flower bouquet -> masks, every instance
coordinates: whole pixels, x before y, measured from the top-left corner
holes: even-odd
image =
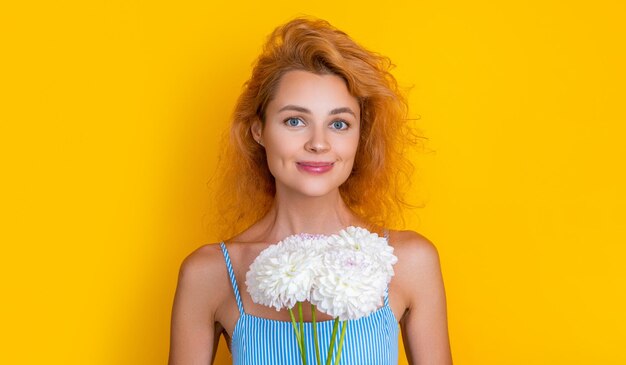
[[[262,251],[252,264],[246,275],[247,289],[255,303],[273,307],[278,311],[284,308],[288,308],[303,364],[307,364],[303,319],[303,302],[307,301],[311,303],[312,323],[316,364],[322,365],[316,322],[316,309],[334,318],[333,328],[328,353],[325,358],[325,364],[330,364],[340,320],[342,327],[335,357],[334,364],[339,364],[343,342],[349,320],[359,319],[372,313],[381,305],[388,284],[394,274],[393,267],[397,260],[386,239],[359,227],[349,227],[332,236],[304,234],[292,235]],[[297,321],[293,308],[297,307],[299,321]]]

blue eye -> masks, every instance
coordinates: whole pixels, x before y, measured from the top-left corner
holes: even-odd
[[[348,128],[348,123],[342,120],[336,120],[338,121],[334,121],[331,125],[332,128],[338,130],[343,130]]]
[[[291,127],[297,127],[303,124],[302,120],[298,118],[289,118],[285,120],[285,122],[286,124]]]

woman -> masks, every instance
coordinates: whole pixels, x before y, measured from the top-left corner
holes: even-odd
[[[451,364],[446,315],[446,303],[437,250],[427,239],[412,231],[389,231],[385,229],[398,212],[402,202],[399,192],[400,173],[408,169],[402,150],[409,140],[406,125],[406,103],[389,71],[389,60],[364,49],[345,34],[322,20],[296,19],[275,30],[271,35],[236,106],[231,132],[232,146],[224,164],[223,197],[217,203],[231,227],[248,227],[221,245],[205,245],[187,257],[182,265],[172,315],[170,365],[212,363],[220,334],[224,335],[232,352],[235,364],[295,364],[299,362],[298,348],[275,342],[273,335],[292,336],[289,313],[253,303],[245,287],[245,276],[250,265],[262,250],[290,235],[300,233],[333,234],[348,226],[359,226],[386,235],[398,258],[383,306],[370,316],[358,320],[362,325],[348,327],[341,364],[397,364],[398,322],[401,328],[406,352],[410,364]],[[316,313],[323,326],[330,318],[322,313]]]

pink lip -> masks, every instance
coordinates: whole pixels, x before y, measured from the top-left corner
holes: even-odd
[[[305,161],[304,161],[300,162],[297,162],[297,166],[299,170],[309,173],[314,174],[321,174],[330,171],[333,167],[334,163],[330,162]]]

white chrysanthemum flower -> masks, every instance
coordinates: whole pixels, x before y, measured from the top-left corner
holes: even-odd
[[[360,227],[351,226],[341,231],[337,234],[329,237],[329,245],[336,246],[348,247],[356,251],[360,251],[370,256],[372,260],[376,260],[381,265],[385,268],[385,272],[387,276],[387,283],[389,283],[394,274],[393,265],[397,262],[397,258],[393,253],[393,248],[388,243],[387,239]]]
[[[293,307],[297,302],[308,301],[317,306],[319,310],[341,320],[356,319],[370,314],[380,306],[389,282],[394,274],[393,265],[398,261],[386,239],[359,227],[349,227],[332,236],[302,234],[289,236],[277,244],[269,246],[256,258],[246,276],[246,285],[254,302],[279,309]]]
[[[328,238],[328,247],[323,256],[319,274],[316,278],[311,297],[311,302],[316,305],[321,311],[341,320],[356,319],[368,315],[376,310],[381,304],[389,282],[394,274],[393,266],[397,261],[397,257],[393,255],[393,248],[388,245],[387,239],[360,227],[349,227]]]
[[[347,247],[335,246],[325,252],[322,259],[322,264],[311,294],[311,303],[315,304],[319,310],[333,317],[337,317],[341,320],[356,319],[366,316],[375,311],[380,306],[387,287],[387,276],[384,267],[377,260],[373,260],[369,254]]]
[[[321,250],[327,245],[326,239],[320,236],[308,235],[294,235],[286,238],[277,244],[268,247],[255,259],[246,275],[246,283],[247,289],[255,303],[273,307],[278,311],[283,308],[292,308],[297,302],[309,300],[312,286],[321,262]]]

